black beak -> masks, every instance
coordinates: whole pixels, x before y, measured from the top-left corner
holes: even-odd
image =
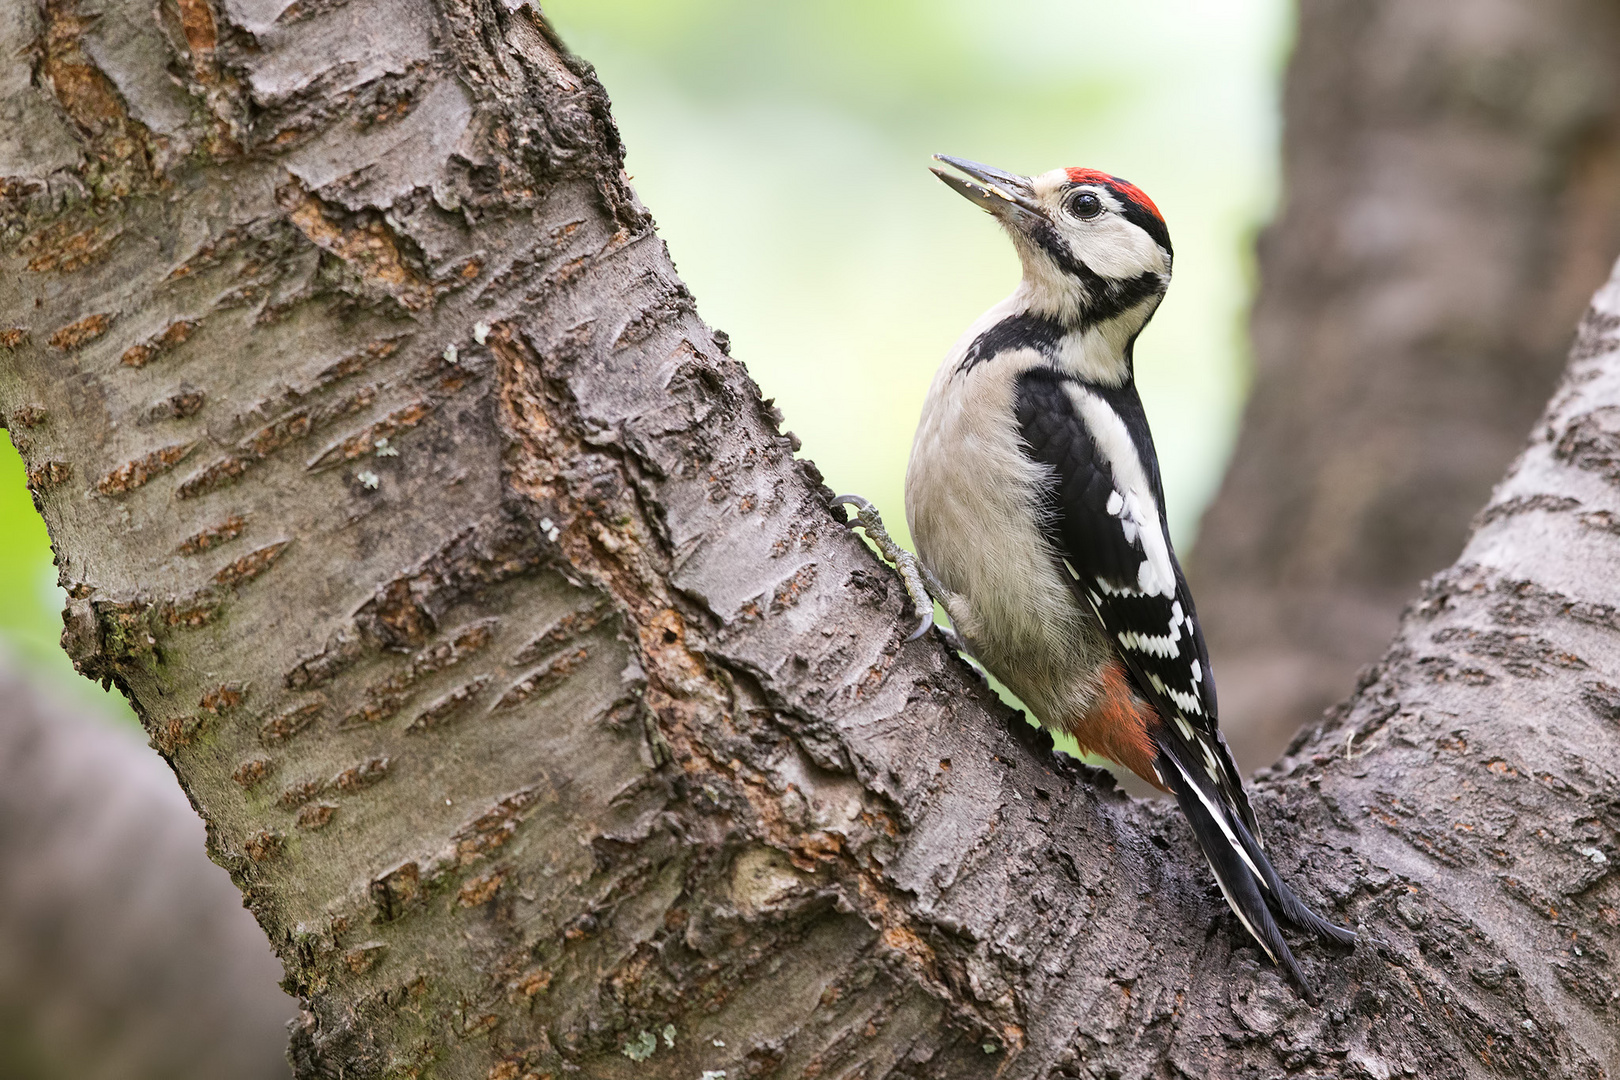
[[[1019,211],[1042,218],[1046,217],[1045,212],[1034,199],[1032,186],[1029,178],[961,158],[936,154],[935,159],[949,165],[981,183],[974,183],[937,168],[929,169],[945,184],[983,209],[1002,218],[1018,218]]]

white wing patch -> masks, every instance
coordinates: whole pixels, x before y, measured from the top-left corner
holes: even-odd
[[[1123,647],[1148,654],[1167,658],[1179,655],[1178,634],[1174,633],[1167,635],[1151,635],[1132,632],[1120,632],[1116,636]]]
[[[1191,713],[1199,714],[1203,712],[1200,700],[1196,694],[1185,693],[1171,688],[1166,688],[1165,693],[1182,709]]]
[[[1171,699],[1178,707],[1186,712],[1202,715],[1203,711],[1199,697],[1196,693],[1189,694],[1167,686],[1157,674],[1150,671],[1147,674],[1150,682],[1157,691]]]
[[[1179,643],[1182,636],[1181,626],[1187,622],[1179,601],[1175,601],[1172,606],[1171,619],[1168,626],[1168,633],[1164,635],[1152,635],[1135,632],[1121,632],[1116,635],[1122,646],[1136,651],[1167,658],[1181,655]]]
[[[1175,598],[1178,584],[1169,542],[1163,530],[1159,508],[1149,480],[1149,472],[1119,414],[1103,400],[1080,385],[1069,383],[1064,387],[1113,476],[1115,487],[1104,504],[1107,513],[1118,520],[1123,538],[1144,553],[1134,584],[1095,579],[1095,591],[1107,596]],[[1123,630],[1115,634],[1122,648],[1165,659],[1182,657],[1182,638],[1193,639],[1194,630],[1179,601],[1172,602],[1171,617],[1162,635]],[[1153,679],[1156,688],[1182,709],[1202,716],[1201,689],[1203,672],[1201,662],[1195,656],[1189,662],[1192,690],[1190,694],[1161,685],[1162,679]]]
[[[1174,597],[1176,580],[1167,539],[1160,524],[1160,513],[1148,479],[1148,473],[1122,420],[1114,410],[1098,397],[1078,385],[1067,383],[1066,390],[1112,472],[1117,487],[1107,501],[1107,511],[1118,518],[1127,541],[1140,546],[1145,555],[1134,586],[1144,595]]]

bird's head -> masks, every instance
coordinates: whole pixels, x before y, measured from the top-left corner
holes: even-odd
[[[1076,168],[1058,169],[1035,176],[1022,176],[960,158],[936,154],[936,158],[970,179],[934,167],[931,171],[948,186],[995,216],[1011,237],[1021,259],[1029,309],[1075,328],[1117,323],[1133,337],[1156,308],[1169,284],[1173,254],[1166,224],[1153,202],[1136,186],[1100,171]]]

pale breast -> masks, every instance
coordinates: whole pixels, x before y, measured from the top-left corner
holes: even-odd
[[[1012,371],[1028,366],[1031,356],[1014,349],[961,374],[950,360],[935,378],[916,435],[906,480],[906,510],[917,554],[952,595],[940,598],[957,630],[967,639],[975,655],[1048,723],[1061,724],[1069,712],[1089,706],[1092,676],[1107,657],[1107,646],[1091,612],[1080,607],[1033,515],[1044,471],[1024,453],[1014,411]]]

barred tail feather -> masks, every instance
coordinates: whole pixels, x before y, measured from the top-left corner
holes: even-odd
[[[1249,831],[1219,804],[1210,798],[1167,749],[1161,748],[1159,771],[1192,827],[1194,835],[1213,872],[1227,902],[1247,930],[1274,963],[1281,968],[1311,1005],[1317,1004],[1317,996],[1285,942],[1261,889],[1277,879],[1274,871],[1257,846],[1251,851],[1241,840]],[[1243,832],[1234,833],[1233,823]],[[1302,911],[1305,907],[1294,898]]]

